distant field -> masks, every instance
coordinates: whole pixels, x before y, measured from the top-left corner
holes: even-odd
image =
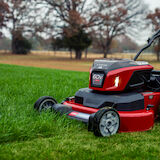
[[[35,55],[40,55],[53,56],[59,58],[70,58],[70,53],[68,52],[58,52],[54,53],[53,51],[32,51],[31,53]],[[109,58],[125,59],[133,59],[136,54],[137,53],[113,53],[115,54],[110,54],[106,57]],[[152,53],[145,53],[141,55],[140,55],[139,59],[142,59],[151,61],[155,61],[156,59],[156,55]],[[103,54],[88,53],[87,57],[88,59],[103,58]],[[85,53],[83,53],[82,58],[83,59],[85,59]],[[75,55],[73,52],[73,57],[74,59]]]
[[[58,70],[18,66],[1,64],[0,67],[0,142],[0,160],[30,160],[34,159],[41,160],[85,160],[89,159],[92,160],[138,160],[158,160],[160,156],[160,123],[156,122],[153,130],[145,132],[129,133],[123,133],[117,134],[109,138],[100,138],[96,137],[91,133],[87,131],[87,126],[79,122],[68,119],[64,117],[60,117],[51,113],[47,113],[39,114],[33,110],[33,105],[37,98],[46,95],[54,96],[59,103],[66,97],[74,95],[79,88],[88,87],[88,79],[89,73],[83,72],[66,71]]]
[[[31,51],[31,54],[34,55],[48,56],[52,56],[56,58],[70,58],[70,54],[69,52],[59,51],[55,52],[51,51]],[[115,54],[110,54],[106,57],[109,58],[116,58],[120,59],[124,58],[129,59],[133,59],[136,54],[137,53],[113,53]],[[156,60],[156,55],[152,53],[142,53],[144,54],[140,55],[139,59],[154,61]],[[87,59],[103,58],[103,54],[89,53],[88,52]],[[9,51],[1,50],[0,49],[0,54],[4,53],[8,54],[10,53]],[[85,59],[85,53],[82,54],[82,59]],[[75,56],[75,55],[73,51],[72,56],[74,60]]]
[[[70,54],[67,52],[56,52],[56,55],[54,52],[40,51],[32,51],[32,53],[28,55],[12,55],[7,52],[5,54],[4,51],[0,51],[0,63],[7,64],[11,64],[27,66],[31,66],[45,68],[49,68],[67,70],[82,71],[86,71],[88,72],[91,66],[94,59],[96,59],[103,58],[103,54],[97,54],[89,53],[87,59],[84,58],[84,53],[81,62],[80,60],[70,59]],[[153,65],[153,61],[155,66],[155,67],[160,69],[159,64],[159,62],[156,62],[156,56],[153,54],[151,54],[147,53],[149,54],[144,54],[139,57],[139,60],[143,60],[150,61]],[[133,58],[135,55],[135,53],[129,54],[125,53],[118,53],[116,54],[108,55],[108,58],[114,58],[123,59],[121,58],[129,59],[133,59]]]

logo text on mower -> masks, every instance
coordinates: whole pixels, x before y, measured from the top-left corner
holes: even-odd
[[[93,79],[96,80],[102,80],[103,78],[103,74],[102,76],[97,74],[93,74]]]

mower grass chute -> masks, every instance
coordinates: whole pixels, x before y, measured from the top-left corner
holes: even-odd
[[[153,128],[154,122],[158,114],[160,102],[160,71],[154,71],[152,66],[147,62],[140,61],[136,61],[139,55],[146,49],[151,46],[155,39],[160,38],[160,29],[153,37],[148,40],[148,44],[141,50],[137,54],[133,60],[129,60],[125,59],[121,60],[117,60],[113,59],[109,60],[105,59],[99,60],[95,60],[91,69],[90,72],[89,88],[85,88],[79,89],[76,93],[74,97],[65,98],[67,99],[58,105],[54,98],[46,96],[38,99],[34,106],[34,108],[40,112],[48,109],[56,113],[65,114],[67,117],[81,121],[88,125],[88,130],[93,132],[97,136],[110,136],[119,132],[129,132],[144,131],[149,130]]]

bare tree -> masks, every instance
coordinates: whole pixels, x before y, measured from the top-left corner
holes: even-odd
[[[156,8],[154,12],[153,13],[149,13],[147,16],[147,19],[149,20],[149,24],[151,22],[153,32],[154,31],[158,31],[156,30],[160,29],[160,8]],[[160,59],[160,40],[159,38],[155,46],[155,50],[157,55],[157,61],[159,61]]]
[[[6,4],[3,0],[1,1],[0,2],[0,29],[1,29],[6,26],[5,23],[7,20],[5,15],[9,12],[9,9],[7,3]],[[0,38],[2,34],[0,31]]]
[[[96,0],[96,3],[98,7],[97,15],[99,20],[99,24],[95,30],[95,34],[97,37],[99,48],[101,48],[104,54],[104,58],[106,58],[107,54],[110,53],[111,47],[112,42],[115,37],[126,34],[128,28],[136,24],[136,22],[138,18],[137,17],[142,14],[141,0]]]
[[[24,33],[29,32],[27,33],[31,32],[31,28],[30,25],[32,24],[34,17],[34,16],[31,9],[33,7],[31,2],[33,1],[31,0],[4,0],[7,4],[9,8],[9,13],[6,14],[6,17],[8,21],[7,28],[11,35],[12,41],[11,47],[12,49],[12,53],[16,53],[15,41],[19,35],[21,35],[22,38],[24,34]],[[17,34],[17,33],[21,33],[21,34]]]
[[[72,46],[72,48],[68,47],[71,49],[75,50],[77,60],[78,59],[80,59],[82,54],[82,50],[86,48],[85,47],[83,48],[84,45],[81,45],[82,40],[81,37],[85,37],[80,35],[84,34],[87,35],[88,29],[92,26],[93,26],[96,19],[94,14],[93,13],[93,6],[89,5],[88,4],[89,0],[37,0],[38,3],[37,4],[45,7],[45,9],[48,8],[48,12],[46,13],[46,17],[52,17],[51,21],[50,22],[50,26],[54,26],[54,32],[56,29],[56,37],[58,33],[59,34],[63,34],[64,38],[69,40],[74,39],[77,37],[81,38],[80,39],[76,39],[76,47]],[[86,47],[88,47],[87,44]]]

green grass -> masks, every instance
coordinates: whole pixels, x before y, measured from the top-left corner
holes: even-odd
[[[68,119],[65,117],[60,117],[52,113],[45,113],[39,114],[33,110],[33,105],[37,98],[46,95],[53,96],[59,103],[66,97],[74,95],[79,88],[88,87],[88,73],[67,71],[34,68],[30,67],[22,67],[7,65],[0,65],[0,160],[21,159],[19,160],[30,159],[41,159],[45,160],[54,159],[73,159],[71,160],[78,159],[82,160],[91,159],[108,159],[106,160],[115,159],[129,160],[132,159],[146,159],[148,160],[153,159],[157,160],[160,156],[160,124],[156,123],[153,130],[145,132],[129,133],[125,133],[117,134],[109,138],[99,138],[94,136],[93,133],[87,131],[87,126],[79,122]]]

